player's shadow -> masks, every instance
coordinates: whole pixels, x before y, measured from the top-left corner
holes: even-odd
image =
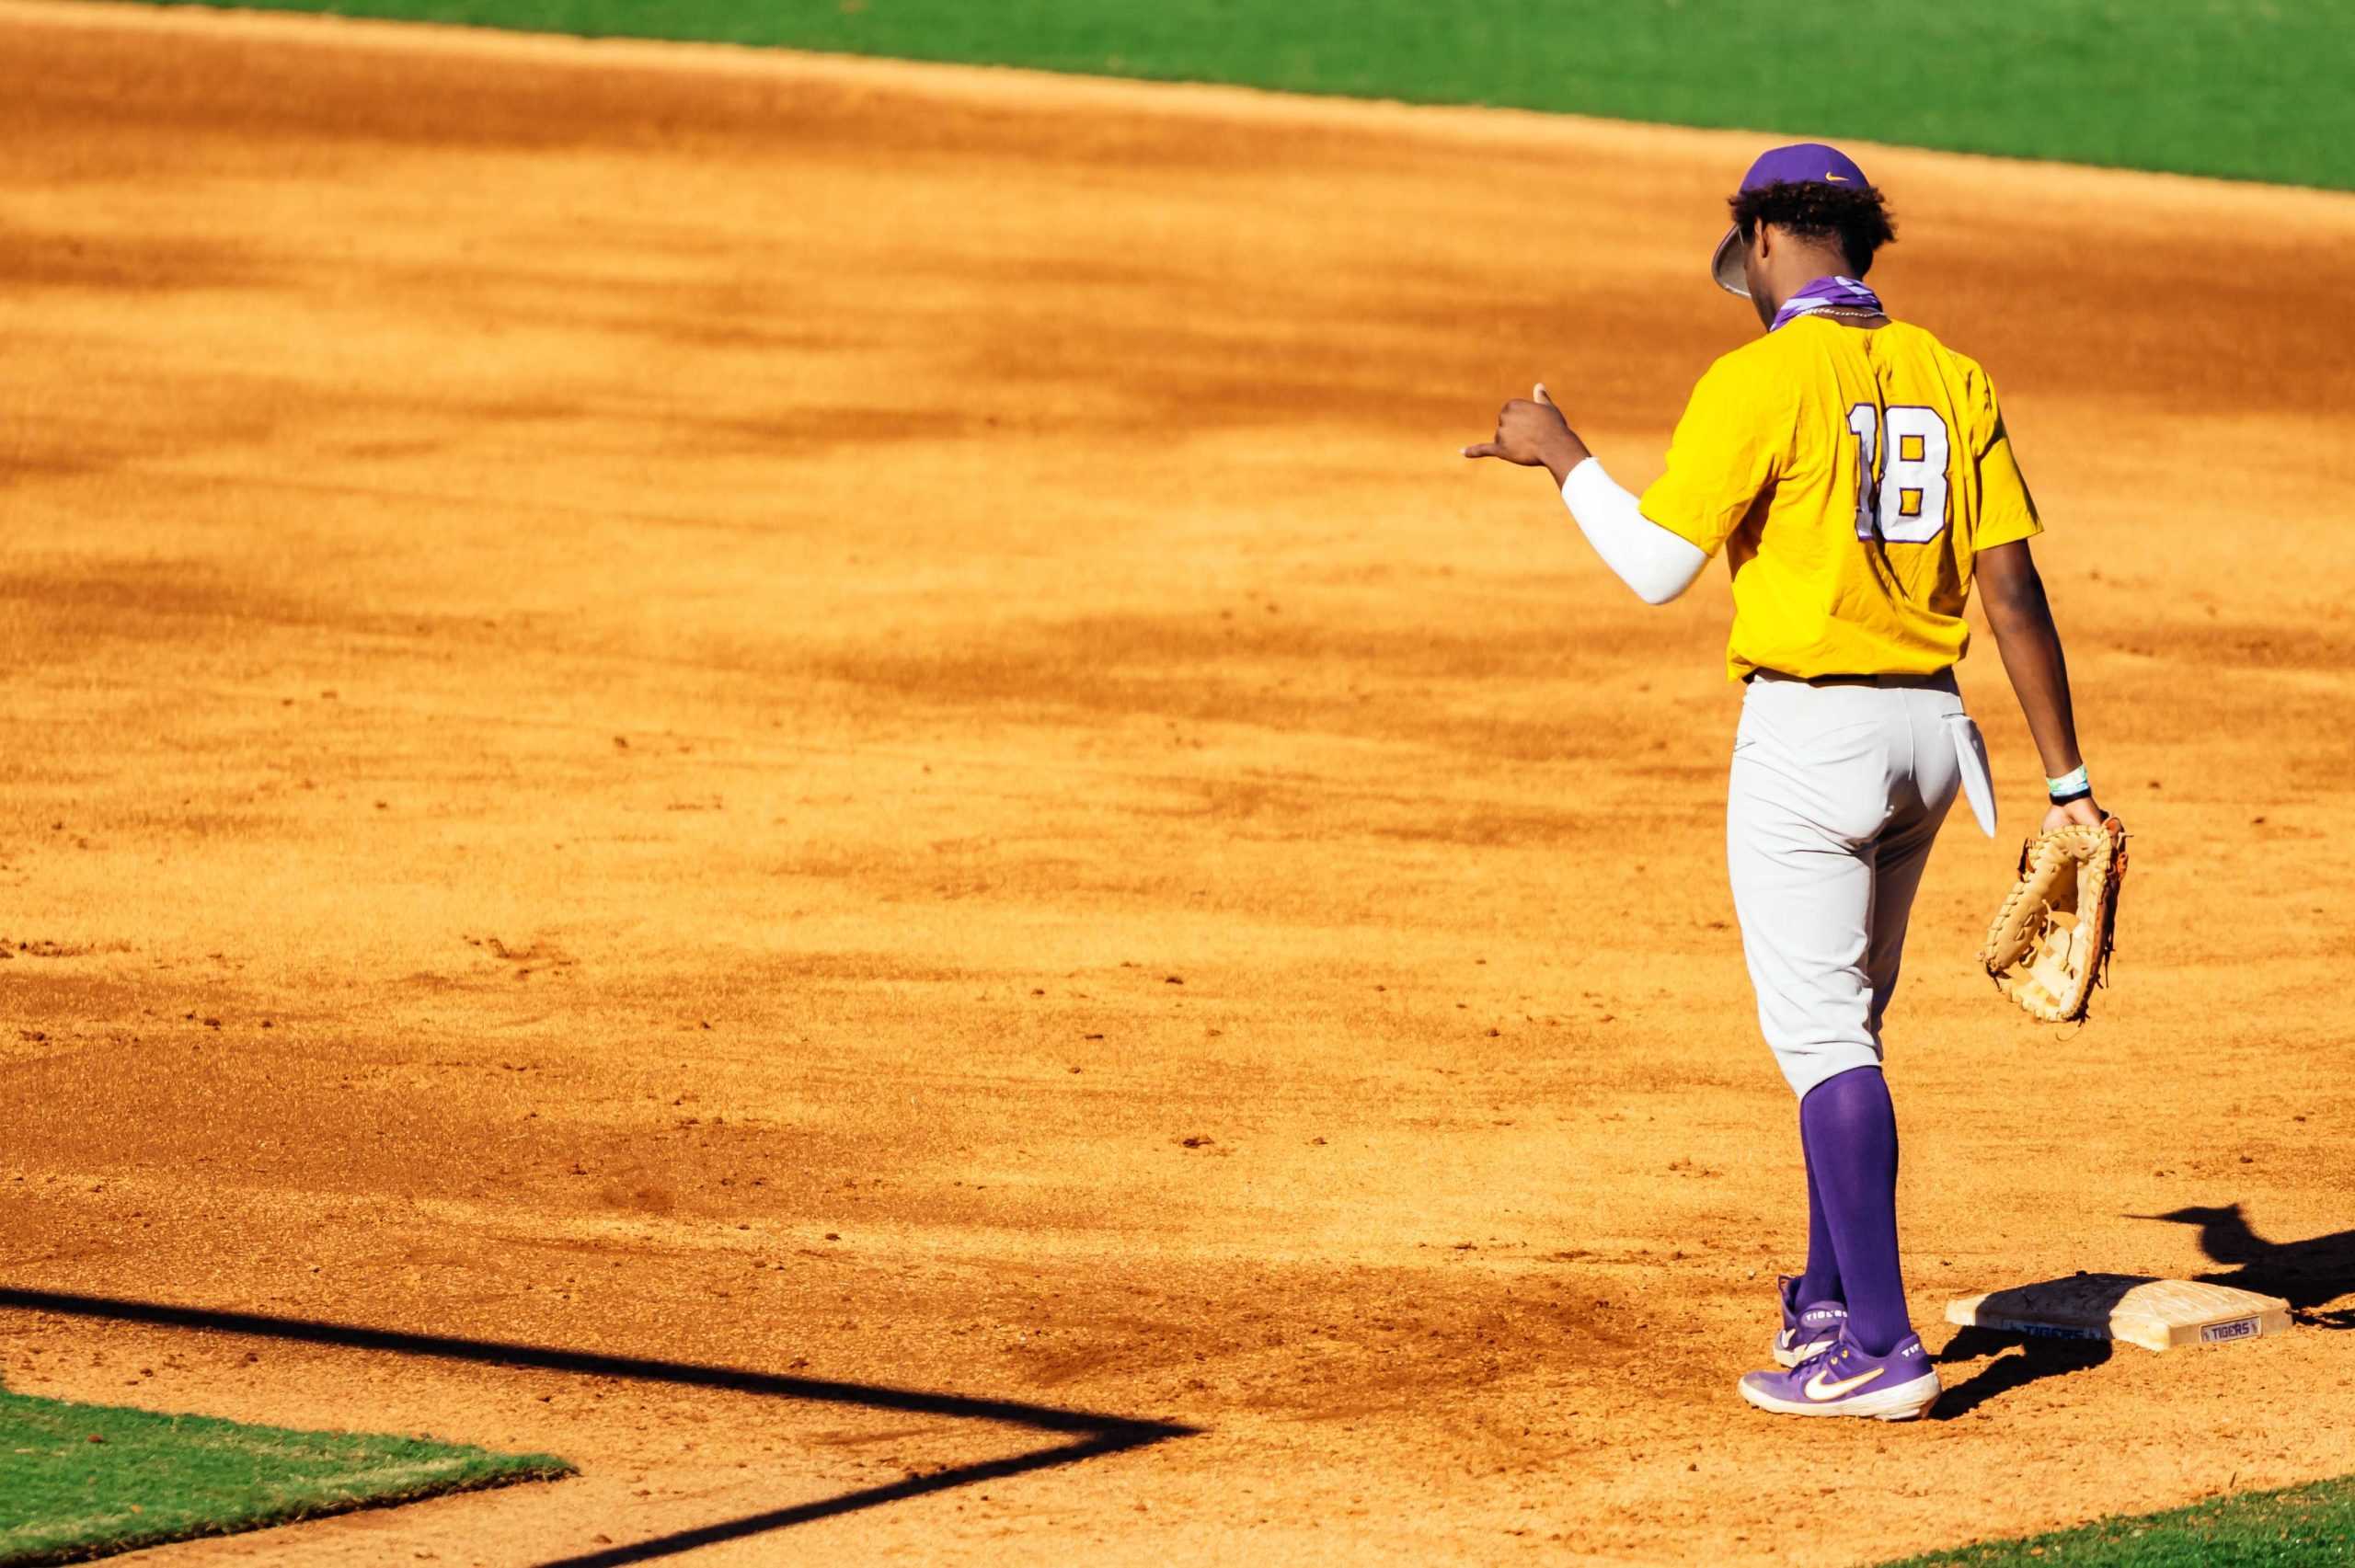
[[[2105,1363],[2112,1354],[2112,1344],[2106,1340],[2070,1340],[2028,1338],[1977,1327],[1962,1327],[1936,1358],[1941,1364],[1966,1361],[1993,1354],[1995,1358],[1967,1380],[1943,1392],[1930,1413],[1931,1420],[1951,1420],[1967,1414],[1991,1400],[2041,1379],[2084,1371]]]
[[[2084,1371],[2105,1363],[2112,1356],[2112,1343],[2106,1338],[2041,1337],[2012,1331],[1969,1326],[1960,1329],[1936,1358],[1940,1364],[1955,1364],[1990,1356],[1995,1357],[1967,1380],[1943,1391],[1930,1413],[1933,1420],[1951,1420],[1970,1413],[1989,1401],[2041,1379]],[[2115,1291],[2120,1298],[2136,1281],[2120,1276]],[[2097,1312],[2116,1304],[2095,1297],[2088,1305]],[[1991,1295],[1989,1304],[2000,1310],[2006,1291]]]
[[[973,1463],[582,1554],[549,1560],[539,1568],[616,1568],[927,1494],[1090,1459],[1196,1433],[1192,1426],[1026,1403],[779,1375],[744,1369],[554,1349],[517,1344],[393,1332],[353,1325],[0,1287],[0,1307],[95,1320],[134,1322],[509,1368],[523,1368],[1010,1425],[1061,1435],[1068,1440],[1013,1456]]]
[[[2197,1276],[2200,1281],[2256,1291],[2287,1299],[2299,1324],[2335,1330],[2355,1329],[2355,1308],[2335,1308],[2333,1304],[2355,1291],[2355,1230],[2345,1230],[2292,1242],[2270,1242],[2258,1235],[2248,1223],[2241,1203],[2222,1207],[2186,1207],[2163,1214],[2131,1217],[2198,1226],[2200,1245],[2209,1260],[2227,1267]]]
[[[2355,1292],[2355,1230],[2289,1242],[2269,1242],[2253,1230],[2240,1203],[2221,1207],[2186,1207],[2163,1214],[2130,1217],[2198,1226],[2200,1249],[2212,1263],[2226,1266],[2195,1276],[2201,1282],[2255,1291],[2287,1300],[2298,1324],[2332,1330],[2355,1329],[2355,1309],[2335,1305]],[[1932,1414],[1945,1420],[1966,1414],[1989,1400],[2039,1379],[2085,1370],[2110,1358],[2110,1341],[2028,1338],[1976,1327],[1961,1329],[1938,1357],[1941,1364],[1970,1361],[1993,1353],[1996,1358],[1968,1380],[1944,1394]]]

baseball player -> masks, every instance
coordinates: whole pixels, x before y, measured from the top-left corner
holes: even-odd
[[[1580,529],[1608,567],[1650,604],[1675,598],[1720,548],[1729,555],[1734,607],[1727,667],[1747,687],[1731,761],[1728,808],[1729,874],[1763,1032],[1796,1096],[1808,1176],[1809,1246],[1803,1272],[1779,1279],[1781,1322],[1771,1349],[1779,1368],[1743,1376],[1739,1392],[1754,1406],[1781,1413],[1912,1419],[1930,1409],[1941,1388],[1907,1311],[1895,1219],[1898,1130],[1882,1069],[1882,1023],[1897,981],[1908,914],[1934,839],[1959,788],[1990,835],[1995,815],[1983,748],[1951,673],[1969,643],[1964,607],[1974,582],[2048,775],[2049,827],[2102,821],[2077,745],[2063,657],[2028,543],[2041,529],[1985,372],[1920,327],[1892,319],[1864,278],[1893,232],[1882,196],[1855,162],[1831,146],[1808,143],[1767,151],[1744,177],[1710,267],[1718,285],[1753,303],[1765,332],[1707,369],[1675,429],[1664,475],[1638,498],[1614,483],[1540,387],[1504,406],[1493,438],[1463,454],[1547,468]]]

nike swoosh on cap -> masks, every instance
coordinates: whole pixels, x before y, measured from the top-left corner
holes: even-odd
[[[1869,176],[1840,149],[1822,143],[1803,142],[1768,149],[1753,160],[1738,188],[1741,192],[1763,191],[1779,184],[1825,184],[1861,188],[1870,187]],[[1740,246],[1740,228],[1730,224],[1710,257],[1710,276],[1717,286],[1737,296],[1748,297]]]

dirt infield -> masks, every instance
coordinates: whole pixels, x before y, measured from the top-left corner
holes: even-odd
[[[1954,1345],[1938,1422],[1791,1425],[1735,1402],[1804,1222],[1793,1108],[1755,1034],[1719,857],[1735,691],[1722,681],[1723,580],[1649,612],[1605,576],[1535,479],[1452,455],[1541,372],[1626,482],[1648,479],[1691,379],[1749,328],[1702,274],[1749,137],[704,51],[0,6],[0,419],[3,423],[0,1285],[827,1379],[842,1402],[0,1310],[0,1378],[21,1391],[558,1451],[581,1479],[187,1549],[167,1561],[530,1562],[817,1504],[694,1560],[1178,1561],[1857,1560],[2355,1470],[2349,936],[2355,345],[2344,303],[2355,199],[1878,151],[1904,236],[1875,276],[1893,305],[1985,360],[2007,392],[2102,793],[2138,835],[2113,991],[2074,1037],[2007,1015],[1968,962],[2031,802],[2035,764],[1991,653],[1965,664],[2011,818],[1992,846],[1959,814],[1928,875],[1892,1038],[1915,1312],[1936,1346],[1947,1296],[2085,1267],[2286,1281],[2310,1319],[2282,1340],[2169,1357]],[[863,1388],[930,1390],[1194,1429],[1017,1476],[961,1471],[1070,1440],[954,1410],[898,1410]],[[859,1507],[856,1492],[947,1471],[938,1490]]]

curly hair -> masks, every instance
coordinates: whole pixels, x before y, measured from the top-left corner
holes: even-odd
[[[1862,278],[1868,270],[1878,249],[1896,237],[1892,221],[1878,187],[1779,182],[1729,197],[1733,220],[1745,244],[1753,238],[1758,224],[1773,225],[1810,240],[1837,239],[1855,277]]]

